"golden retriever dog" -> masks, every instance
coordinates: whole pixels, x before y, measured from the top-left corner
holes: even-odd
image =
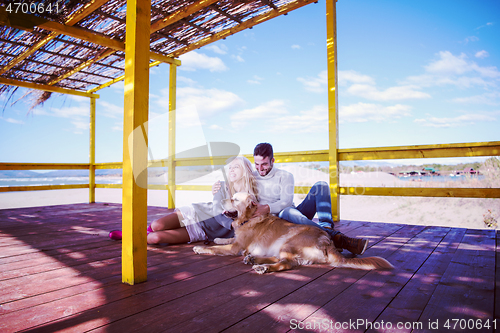
[[[337,251],[329,235],[318,227],[291,223],[270,214],[257,217],[252,217],[257,207],[254,199],[249,194],[241,192],[236,194],[225,205],[227,210],[231,204],[237,211],[239,217],[231,224],[235,230],[234,241],[230,244],[210,246],[193,246],[193,251],[198,254],[223,255],[245,255],[244,263],[253,265],[253,269],[260,274],[291,269],[297,266],[317,264],[328,264],[335,267],[346,267],[369,270],[374,269],[390,269],[394,267],[386,260],[379,257],[357,258],[346,258]]]

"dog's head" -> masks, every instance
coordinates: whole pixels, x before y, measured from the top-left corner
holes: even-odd
[[[248,220],[252,217],[254,213],[257,208],[256,199],[253,195],[245,192],[236,192],[231,199],[226,199],[223,203],[225,209],[230,212],[238,212],[238,219],[244,221]]]

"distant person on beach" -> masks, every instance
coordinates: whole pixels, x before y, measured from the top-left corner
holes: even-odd
[[[228,183],[220,182],[220,186],[221,190],[214,193],[213,202],[201,203],[195,203],[191,205],[177,208],[171,213],[152,222],[148,228],[147,243],[152,244],[168,243],[173,244],[203,241],[211,241],[217,238],[230,238],[234,236],[234,232],[231,226],[233,219],[229,214],[225,213],[222,203],[224,199],[231,198],[234,193],[241,192],[246,192],[251,194],[258,198],[257,185],[254,175],[252,173],[252,164],[247,158],[239,156],[231,160],[225,167],[226,170]],[[121,231],[117,231],[110,232],[110,238],[117,240],[121,239]]]

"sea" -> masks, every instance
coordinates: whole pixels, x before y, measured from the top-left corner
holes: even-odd
[[[89,184],[89,176],[85,177],[29,177],[7,178],[0,178],[0,187],[30,186],[51,185],[64,185],[85,184]],[[96,177],[96,184],[121,184],[122,182],[121,177]]]
[[[52,185],[63,185],[84,184],[88,184],[89,180],[88,176],[79,176],[75,177],[28,177],[6,178],[0,178],[0,187],[29,186]],[[419,176],[397,177],[403,181],[412,181],[427,182],[429,181],[436,182],[463,181],[473,179],[481,180],[484,179],[484,175],[440,175],[438,176]],[[111,177],[110,176],[102,177],[96,176],[96,184],[121,184],[123,179],[119,176]],[[167,183],[164,181],[150,181],[150,183],[154,184]]]

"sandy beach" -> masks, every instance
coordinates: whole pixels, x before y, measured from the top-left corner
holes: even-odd
[[[462,227],[480,229],[485,229],[484,216],[490,210],[493,217],[500,221],[500,199],[406,197],[382,197],[341,195],[340,215],[342,220],[351,220],[426,225],[439,226]],[[0,193],[0,209],[82,203],[88,202],[88,189],[73,189],[67,190],[9,192]],[[389,174],[380,172],[364,172],[353,174],[341,174],[340,180],[341,186],[408,186],[408,182],[404,182]],[[295,166],[285,166],[282,168],[293,173],[296,185],[311,185],[318,181],[328,181],[328,175],[321,171]],[[195,202],[202,202],[211,201],[211,193],[204,191],[176,191],[176,206],[183,206]],[[96,202],[121,203],[121,189],[96,189]],[[163,190],[148,190],[148,205],[166,207],[168,192]],[[182,183],[186,184],[211,185],[216,181],[222,179],[222,175],[219,171]],[[296,205],[300,203],[304,195],[295,195],[294,201]]]

